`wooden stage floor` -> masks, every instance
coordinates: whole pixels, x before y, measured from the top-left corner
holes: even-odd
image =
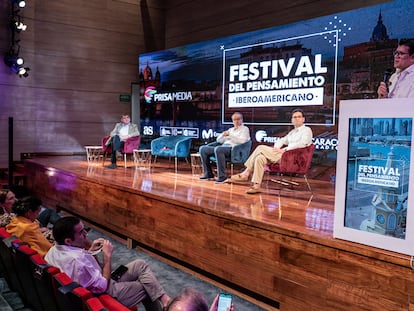
[[[313,195],[308,190],[302,177],[295,180],[302,184],[293,190],[271,182],[263,184],[263,192],[255,195],[245,194],[248,184],[216,184],[212,181],[199,181],[199,176],[192,174],[190,164],[180,160],[178,172],[174,172],[174,164],[163,160],[152,165],[151,169],[137,169],[129,162],[130,168],[104,169],[101,163],[89,166],[84,156],[54,156],[28,159],[24,162],[28,177],[28,187],[49,206],[59,206],[109,230],[127,238],[139,245],[211,277],[269,306],[269,310],[273,308],[285,310],[404,310],[414,306],[408,298],[414,295],[414,278],[409,257],[362,245],[333,238],[334,200],[334,183],[310,179]]]
[[[228,215],[258,226],[275,227],[289,231],[296,235],[301,234],[316,236],[323,238],[332,238],[333,226],[334,194],[334,183],[309,179],[314,194],[309,191],[303,178],[292,178],[301,185],[292,187],[283,186],[267,180],[276,176],[266,175],[263,184],[263,193],[252,195],[244,193],[251,183],[225,184],[216,184],[212,181],[200,181],[198,174],[192,175],[190,164],[180,160],[177,173],[175,173],[173,159],[170,164],[166,159],[159,159],[150,168],[144,167],[135,169],[133,162],[128,162],[126,170],[122,165],[114,170],[104,168],[101,162],[89,165],[83,156],[56,156],[54,157],[38,158],[33,161],[43,166],[72,173],[79,177],[92,179],[99,183],[113,184],[114,186],[126,188],[157,197],[161,200],[174,201],[179,205],[194,208],[207,209],[223,215]],[[235,169],[235,174],[242,170],[241,169]],[[119,159],[119,165],[124,164]]]

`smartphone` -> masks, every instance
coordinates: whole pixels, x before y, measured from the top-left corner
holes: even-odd
[[[218,306],[217,311],[227,311],[227,307],[228,308],[230,309],[232,302],[232,296],[231,294],[221,293],[219,295]]]
[[[122,265],[121,264],[118,268],[111,273],[111,279],[118,281],[122,276],[128,269],[126,266]]]

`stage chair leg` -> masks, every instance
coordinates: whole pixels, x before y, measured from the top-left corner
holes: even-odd
[[[304,178],[307,184],[309,190],[313,195],[313,192],[309,183],[306,175],[304,175]]]
[[[124,168],[127,168],[127,157],[125,152],[124,155]]]
[[[177,174],[177,168],[178,162],[177,164],[178,161],[176,156],[175,158],[175,174]]]

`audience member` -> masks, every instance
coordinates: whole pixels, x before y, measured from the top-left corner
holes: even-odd
[[[140,134],[137,125],[131,122],[130,116],[127,114],[121,115],[121,122],[117,123],[113,129],[110,134],[110,138],[106,143],[107,146],[111,145],[112,152],[111,157],[111,164],[105,168],[113,169],[117,168],[116,159],[119,152],[123,147],[126,140],[131,137],[139,136]]]
[[[71,277],[74,281],[96,294],[106,292],[117,299],[123,304],[130,307],[142,302],[148,311],[162,310],[168,303],[170,299],[161,286],[146,263],[142,260],[135,260],[126,265],[127,269],[118,280],[111,279],[111,260],[113,247],[110,241],[99,238],[90,243],[91,247],[87,250],[83,246],[88,244],[87,233],[81,220],[75,217],[63,217],[54,224],[53,233],[56,243],[49,251],[45,257],[46,261],[52,265],[56,266]],[[97,252],[101,248],[103,255],[103,262],[101,267],[93,254]]]
[[[9,223],[11,219],[14,215],[12,212],[12,208],[13,204],[17,201],[15,193],[10,190],[4,189],[0,191],[0,226],[5,227]],[[55,210],[41,206],[41,210],[37,219],[40,224],[42,228],[41,230],[48,239],[52,238],[51,231],[46,229],[48,226],[53,224],[61,217]],[[22,189],[17,192],[21,192],[20,195],[28,193],[27,191]]]
[[[9,224],[11,220],[14,215],[12,213],[12,207],[16,200],[15,194],[11,191],[5,189],[3,190],[4,189],[0,190],[0,225],[1,227],[5,227]]]
[[[387,86],[386,81],[381,82],[377,92],[379,98],[414,98],[414,40],[401,39],[396,50],[394,52],[394,67],[396,70],[393,75],[392,73]]]
[[[203,294],[195,289],[191,288],[184,288],[177,297],[171,300],[170,304],[168,306],[167,311],[217,311],[218,303],[218,294],[215,298],[212,304],[209,309],[207,301]],[[234,305],[232,304],[231,308],[226,311],[234,311]]]
[[[42,202],[38,199],[34,197],[27,197],[15,202],[13,206],[12,211],[16,216],[12,218],[10,222],[6,227],[7,232],[17,237],[24,242],[28,243],[30,247],[37,251],[41,256],[45,256],[45,255],[52,245],[44,235],[37,221],[36,220],[40,212]]]
[[[231,181],[235,182],[242,181],[248,181],[250,175],[252,174],[252,180],[253,185],[245,192],[249,194],[261,193],[261,184],[264,174],[264,166],[271,163],[278,163],[285,151],[305,147],[311,144],[313,135],[311,129],[304,125],[305,119],[304,112],[300,109],[295,109],[292,113],[292,123],[295,127],[288,134],[275,142],[273,147],[264,145],[261,145],[256,148],[245,163],[246,168],[242,173],[231,176]]]
[[[226,157],[231,154],[232,147],[245,143],[250,140],[249,128],[243,125],[243,117],[241,113],[237,112],[232,115],[233,127],[223,132],[217,138],[217,142],[221,145],[215,146],[211,146],[205,145],[200,147],[199,150],[204,175],[199,180],[206,180],[211,179],[214,177],[211,165],[210,157],[214,155],[217,162],[217,176],[216,183],[222,183],[227,180],[226,171]]]

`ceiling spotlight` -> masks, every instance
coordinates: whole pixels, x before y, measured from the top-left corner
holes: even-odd
[[[13,3],[17,4],[20,8],[24,8],[26,6],[26,2],[22,0],[12,0]]]
[[[27,29],[27,24],[26,26],[23,22],[19,21],[18,22],[14,22],[14,25],[17,32],[24,31]]]
[[[20,67],[17,73],[18,74],[20,78],[25,77],[25,78],[28,77],[28,71],[31,69],[27,67]]]
[[[17,65],[19,66],[23,65],[24,61],[24,59],[23,58],[16,55],[5,55],[4,60],[4,61],[7,66],[12,67],[13,65]]]

